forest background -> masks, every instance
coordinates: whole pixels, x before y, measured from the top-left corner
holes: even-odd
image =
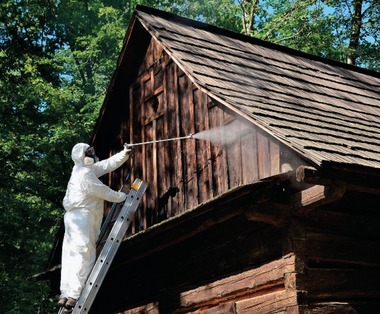
[[[0,193],[0,313],[55,313],[53,299],[49,295],[48,282],[37,282],[29,278],[44,270],[56,233],[64,212],[61,203],[72,166],[70,155],[72,146],[78,142],[88,142],[113,73],[128,25],[137,3],[160,9],[316,55],[370,69],[380,72],[380,0],[202,0],[196,1],[168,0],[2,0],[0,4],[0,135],[0,164],[1,168]]]

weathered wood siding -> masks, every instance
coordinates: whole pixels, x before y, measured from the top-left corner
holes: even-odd
[[[133,164],[133,176],[142,178],[149,183],[142,209],[139,215],[137,229],[144,229],[151,225],[197,205],[236,186],[254,181],[280,172],[281,152],[278,142],[271,140],[265,135],[255,130],[252,125],[244,124],[245,132],[230,145],[220,145],[208,141],[188,139],[141,146],[136,146]],[[133,120],[129,127],[130,131],[130,142],[134,143],[185,136],[225,125],[233,122],[235,118],[222,110],[220,105],[195,86],[188,77],[164,51],[156,41],[152,39],[137,78],[130,88],[130,116]],[[228,135],[221,132],[220,137],[222,138]]]

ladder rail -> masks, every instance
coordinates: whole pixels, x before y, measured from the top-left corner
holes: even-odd
[[[120,209],[123,205],[119,203],[113,203],[113,204],[102,226],[96,245],[97,247],[105,242],[108,236],[107,234],[110,230],[110,225],[114,223],[117,219],[117,217],[120,211]],[[127,195],[129,193],[125,191],[124,191]]]
[[[113,223],[115,218],[113,217],[117,217],[121,207],[122,207],[122,204],[118,203],[113,203],[109,212],[105,219],[101,228],[99,236],[97,241],[96,246],[98,246],[104,243],[103,238],[106,238],[106,234],[110,231],[109,226]],[[129,190],[125,187],[131,175],[131,171],[130,170],[125,178],[122,187],[118,190],[128,194]]]
[[[102,249],[88,278],[76,305],[71,314],[81,314],[88,313],[104,279],[116,253],[125,235],[146,190],[148,184],[140,179],[136,179],[132,185],[125,201]],[[61,308],[58,314],[62,314],[65,309]]]

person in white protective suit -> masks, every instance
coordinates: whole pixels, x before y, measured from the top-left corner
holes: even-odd
[[[129,157],[131,150],[126,147],[120,152],[105,160],[99,161],[96,156],[94,148],[85,143],[79,143],[73,147],[71,155],[74,165],[63,202],[63,206],[66,212],[64,216],[65,231],[62,249],[61,276],[61,295],[58,302],[58,306],[66,308],[65,312],[70,312],[75,306],[87,279],[92,269],[96,259],[96,242],[99,236],[103,213],[104,200],[111,202],[123,202],[126,198],[126,194],[122,192],[118,192],[113,190],[101,182],[98,178],[120,167]]]

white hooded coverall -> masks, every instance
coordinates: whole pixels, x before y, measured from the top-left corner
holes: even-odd
[[[78,299],[96,260],[96,242],[98,238],[103,215],[103,210],[104,200],[111,202],[123,202],[126,198],[126,194],[122,192],[116,192],[100,181],[99,177],[116,169],[122,165],[129,157],[129,152],[125,150],[118,153],[107,159],[94,163],[93,159],[89,157],[85,157],[85,152],[89,145],[80,143],[73,147],[71,156],[75,164],[72,171],[63,202],[63,206],[66,211],[64,218],[65,232],[62,249],[61,274],[61,297]]]

